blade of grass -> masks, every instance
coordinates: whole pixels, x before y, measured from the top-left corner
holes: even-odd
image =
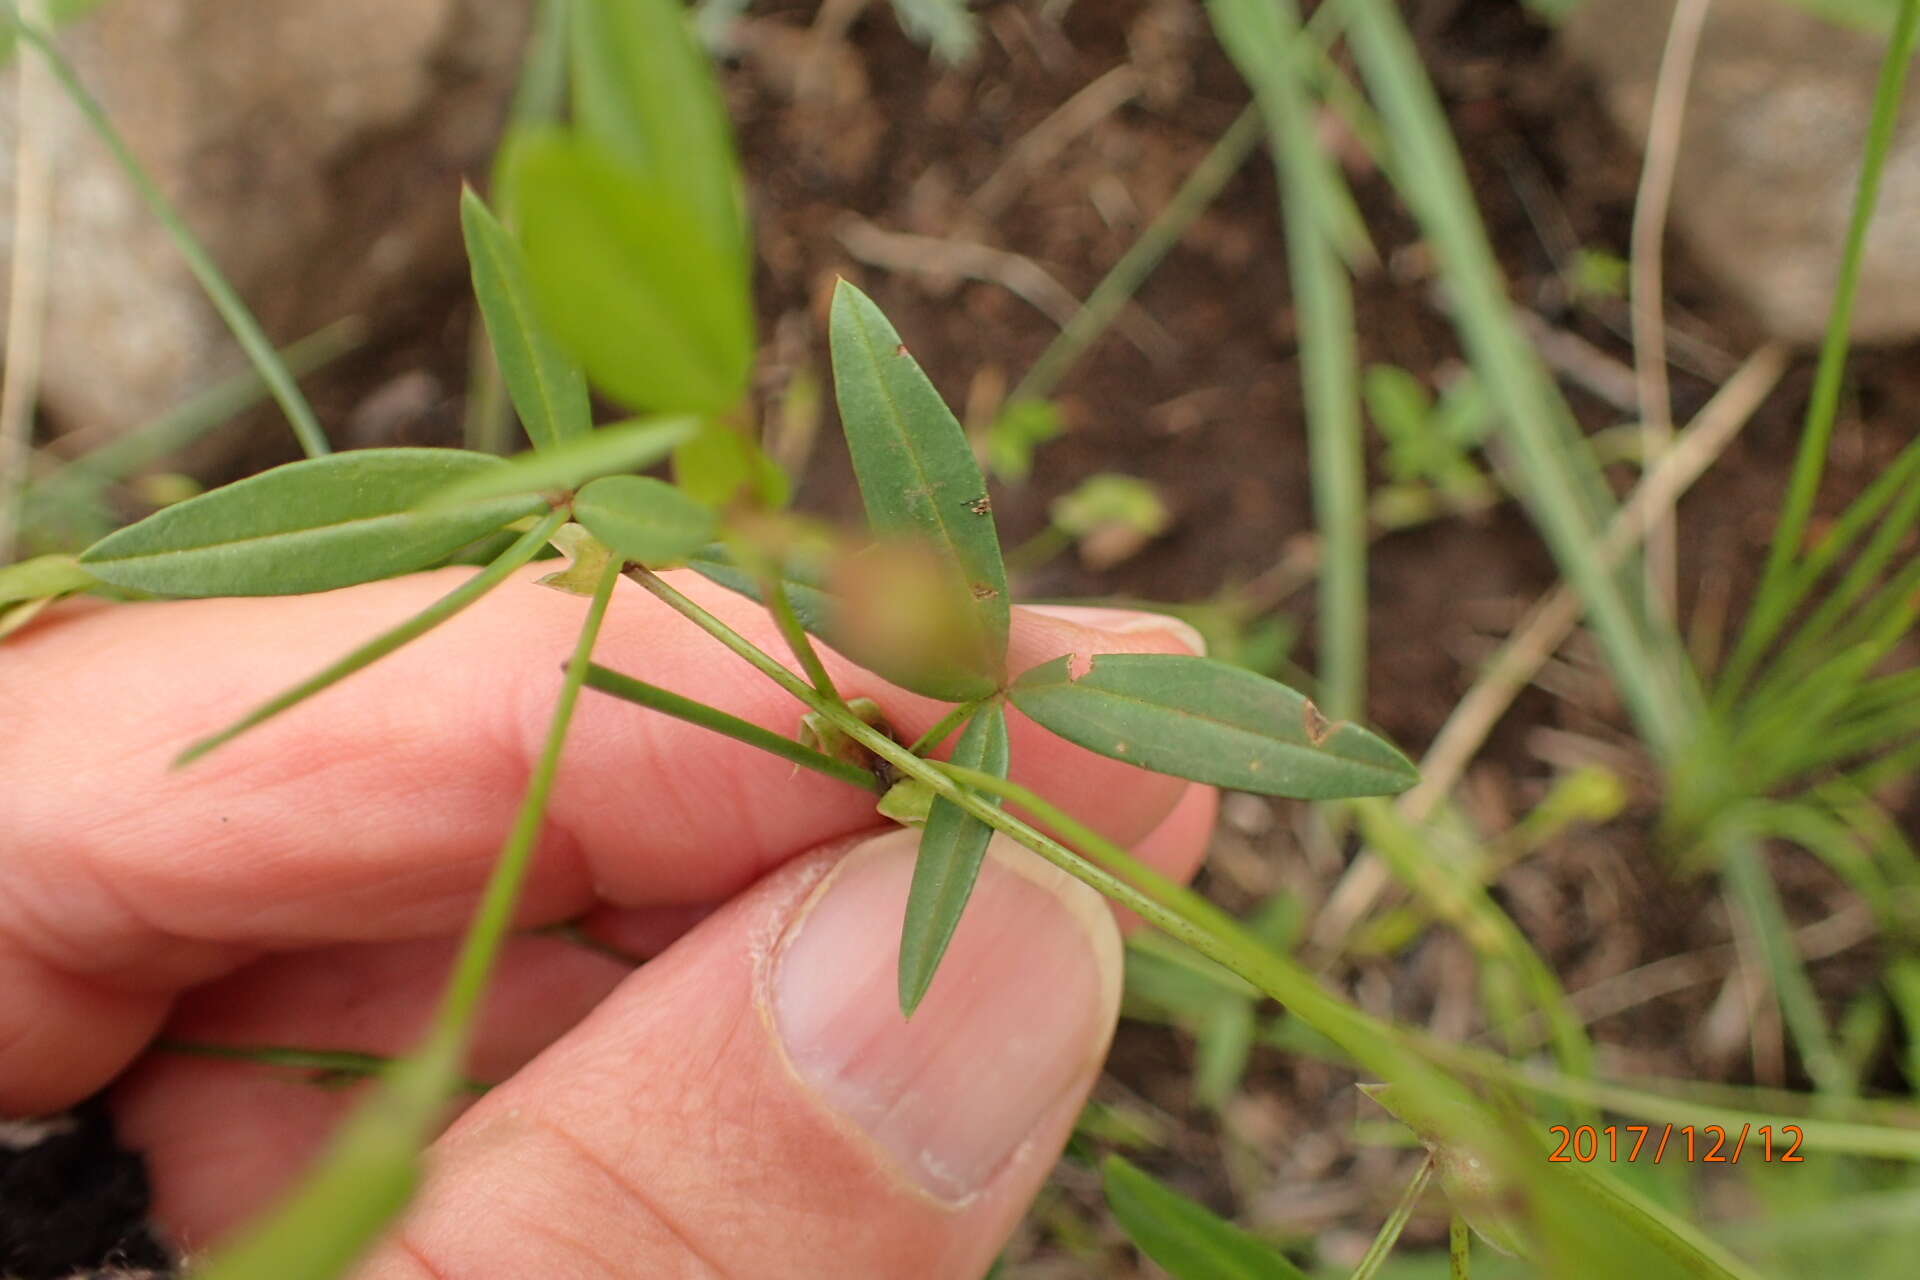
[[[1720,839],[1719,867],[1734,909],[1749,921],[1756,943],[1760,946],[1772,991],[1807,1072],[1819,1093],[1848,1098],[1854,1092],[1852,1076],[1832,1039],[1808,974],[1791,947],[1792,930],[1764,861],[1764,852],[1750,840],[1731,834]]]
[[[1261,139],[1261,125],[1256,108],[1244,110],[1189,175],[1168,202],[1098,284],[1007,396],[1007,406],[1046,398],[1089,347],[1105,332],[1136,292],[1240,168]]]
[[[309,698],[416,639],[483,597],[516,569],[530,560],[567,519],[564,509],[549,512],[505,550],[489,566],[410,619],[372,639],[314,675],[262,704],[228,727],[187,747],[174,761],[174,767],[184,767],[241,734]]]
[[[1353,302],[1340,252],[1328,234],[1343,185],[1315,135],[1310,94],[1301,74],[1304,39],[1293,0],[1210,0],[1208,7],[1217,35],[1250,85],[1265,120],[1269,149],[1281,182],[1283,222],[1297,317],[1315,511],[1322,544],[1318,618],[1321,701],[1334,719],[1358,719],[1364,715],[1366,658],[1366,554],[1368,530]]]
[[[18,36],[34,47],[105,145],[157,220],[162,224],[205,293],[282,408],[299,443],[309,458],[330,452],[330,447],[309,404],[249,309],[225,279],[209,255],[120,135],[102,108],[46,34],[36,26],[23,22],[10,4],[7,14]]]
[[[1612,504],[1564,401],[1517,330],[1497,264],[1479,220],[1457,147],[1398,10],[1384,0],[1349,0],[1346,15],[1350,41],[1392,141],[1395,177],[1406,200],[1438,254],[1462,339],[1500,415],[1500,427],[1524,478],[1526,503],[1590,615],[1630,713],[1656,757],[1672,759],[1692,733],[1699,695],[1680,659],[1680,638],[1667,627],[1656,633],[1625,587],[1624,575],[1610,571],[1596,551]]]
[[[1521,981],[1549,1027],[1555,1054],[1563,1070],[1572,1075],[1591,1075],[1594,1069],[1593,1050],[1580,1020],[1567,1003],[1565,993],[1552,971],[1517,926],[1476,879],[1448,866],[1447,860],[1434,856],[1417,828],[1390,805],[1379,800],[1359,800],[1351,805],[1369,844],[1436,915],[1455,928],[1484,961],[1509,968]]]
[[[1421,1163],[1394,1208],[1350,1276],[1350,1280],[1373,1280],[1392,1252],[1412,1215],[1434,1172],[1434,1161],[1430,1156]]]
[[[1762,616],[1758,598],[1741,632],[1736,648],[1715,682],[1713,708],[1717,715],[1726,715],[1794,610],[1798,609],[1820,580],[1897,499],[1910,492],[1916,481],[1920,481],[1920,438],[1910,443],[1848,507],[1799,562],[1786,573]]]
[[[584,686],[739,740],[836,780],[877,793],[882,787],[872,772],[853,764],[827,755],[760,726],[624,674],[593,664],[588,668]]]
[[[1780,588],[1789,569],[1798,558],[1821,481],[1836,419],[1851,331],[1852,315],[1864,260],[1867,232],[1875,212],[1886,162],[1892,146],[1903,90],[1920,34],[1920,0],[1902,0],[1881,69],[1857,187],[1829,317],[1796,460],[1748,626],[1764,631],[1766,621],[1779,606]]]

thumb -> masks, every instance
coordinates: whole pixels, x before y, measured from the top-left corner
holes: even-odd
[[[1118,1015],[1123,956],[1111,913],[1095,892],[998,836],[938,976],[911,1022],[897,1008],[895,968],[916,834],[896,831],[830,847],[790,864],[728,905],[632,976],[584,1022],[468,1111],[436,1145],[428,1183],[390,1247],[370,1263],[370,1276],[664,1275],[977,1277],[987,1269],[1056,1160],[1103,1059]]]

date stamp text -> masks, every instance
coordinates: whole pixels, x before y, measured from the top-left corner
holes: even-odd
[[[1767,1163],[1802,1163],[1806,1159],[1798,1152],[1804,1136],[1799,1125],[1741,1125],[1737,1131],[1715,1123],[1703,1126],[1663,1124],[1551,1126],[1548,1133],[1559,1141],[1547,1159],[1553,1163],[1611,1163],[1647,1161],[1656,1164],[1669,1159],[1691,1163],[1739,1163],[1742,1159]]]

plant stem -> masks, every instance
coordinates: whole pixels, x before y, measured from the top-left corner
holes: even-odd
[[[271,1045],[237,1045],[174,1039],[157,1040],[151,1047],[158,1052],[253,1063],[266,1066],[315,1072],[358,1079],[378,1077],[393,1069],[401,1060],[375,1054]],[[460,1091],[475,1094],[486,1092],[491,1086],[481,1081],[469,1079],[459,1082]]]
[[[607,668],[590,663],[585,681],[585,686],[730,737],[848,784],[878,793],[883,788],[870,771],[809,748],[800,743],[738,717]]]
[[[174,760],[174,768],[183,767],[247,731],[406,645],[479,600],[532,558],[569,516],[565,508],[549,512],[482,570],[418,614],[360,646],[311,677],[267,701],[231,725],[190,745]]]
[[[133,153],[101,107],[51,41],[39,28],[22,21],[10,4],[8,14],[19,36],[34,46],[121,167],[155,217],[160,221],[188,266],[285,413],[299,443],[309,457],[327,454],[331,449],[309,404],[249,309],[220,272],[214,261]]]
[[[957,705],[945,716],[922,735],[908,749],[914,756],[925,756],[935,749],[972,716],[982,703],[976,701]]]
[[[1867,233],[1874,214],[1886,161],[1892,145],[1904,85],[1920,34],[1920,0],[1902,0],[1881,68],[1860,175],[1827,326],[1793,472],[1754,608],[1755,619],[1766,617],[1782,579],[1799,554],[1819,488],[1836,419],[1850,337],[1853,311],[1864,261]]]
[[[621,572],[621,561],[611,557],[603,570],[557,696],[546,740],[528,783],[523,803],[462,944],[422,1057],[450,1075],[456,1070],[497,956],[512,927],[514,909],[527,876],[572,717],[589,665],[590,657]]]
[[[1351,1275],[1350,1280],[1372,1280],[1392,1252],[1434,1172],[1434,1159],[1429,1155],[1422,1162],[1391,1213]]]

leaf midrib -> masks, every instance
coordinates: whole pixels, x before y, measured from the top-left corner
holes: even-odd
[[[1092,671],[1079,679],[1032,686],[1041,690],[1074,688],[1118,702],[1185,717],[1261,743],[1314,757],[1329,759],[1385,773],[1400,772],[1375,761],[1262,733],[1188,708],[1153,701],[1086,682],[1094,675]],[[1330,740],[1339,726],[1328,734]]]

